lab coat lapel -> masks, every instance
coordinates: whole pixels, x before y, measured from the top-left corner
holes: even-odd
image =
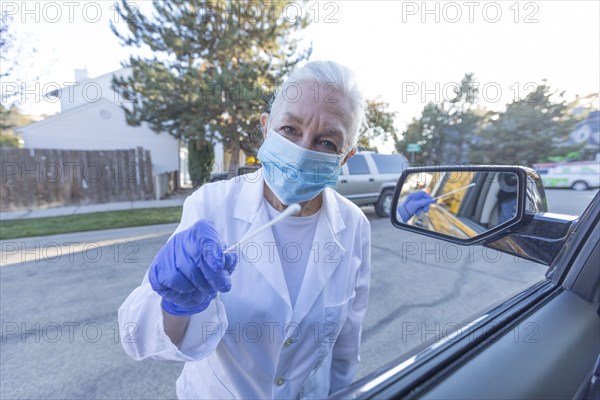
[[[324,198],[322,211],[319,217],[314,239],[313,244],[313,250],[318,252],[317,258],[313,252],[308,261],[306,270],[294,310],[292,320],[298,323],[304,318],[311,308],[331,276],[340,263],[347,251],[342,245],[338,238],[339,233],[345,228],[344,222],[333,193],[330,192],[334,189],[326,188],[323,193]]]
[[[257,269],[284,301],[291,311],[292,307],[286,282],[278,252],[275,247],[275,240],[272,233],[272,229],[267,229],[260,233],[244,245],[243,243],[237,251],[239,257],[249,261],[249,265]],[[256,172],[242,177],[244,181],[234,212],[234,218],[248,222],[248,228],[240,233],[238,240],[248,233],[257,230],[270,221],[267,210],[264,206],[263,180],[262,169]],[[256,258],[254,253],[256,248],[260,249],[260,256]],[[245,248],[249,253],[244,253]]]

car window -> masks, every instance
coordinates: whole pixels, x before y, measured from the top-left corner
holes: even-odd
[[[408,162],[406,158],[400,155],[388,154],[372,154],[372,157],[376,164],[378,169],[379,173],[400,173],[408,166]]]
[[[361,351],[362,362],[359,375],[363,376],[392,361],[401,355],[430,340],[440,343],[443,337],[457,329],[469,329],[467,324],[499,301],[517,293],[544,279],[548,266],[515,257],[480,245],[462,246],[410,232],[398,230],[382,219],[370,218],[373,244],[372,255],[371,290],[369,297],[369,306],[364,324]],[[513,333],[522,339],[525,335],[532,340],[539,340],[539,332],[532,331],[537,327],[526,326]]]
[[[429,340],[441,343],[444,336],[457,329],[470,330],[469,323],[497,304],[545,279],[548,266],[478,245],[464,246],[406,231],[397,230],[390,223],[367,212],[371,224],[372,238],[372,261],[371,288],[362,339],[360,376],[370,373]],[[546,194],[549,211],[569,215],[580,215],[599,189],[578,192],[570,189],[549,189]],[[538,341],[542,336],[537,325],[521,325],[512,330],[515,340]],[[442,192],[434,183],[440,181],[439,176],[415,175],[415,181],[410,183],[411,187],[431,190],[432,196]],[[454,207],[453,202],[447,202],[446,207]],[[452,180],[453,185],[465,184]]]
[[[367,164],[365,159],[363,155],[357,154],[350,158],[347,163],[348,165],[349,174],[353,175],[364,174],[369,174],[370,172]]]

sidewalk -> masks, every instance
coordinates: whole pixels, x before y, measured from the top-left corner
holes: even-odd
[[[80,205],[57,207],[42,209],[29,210],[6,212],[0,212],[0,220],[4,221],[31,218],[51,217],[82,214],[98,212],[151,208],[160,208],[177,206],[181,206],[188,195],[191,194],[191,191],[181,191],[170,198],[159,200],[146,200],[108,203],[85,205]]]

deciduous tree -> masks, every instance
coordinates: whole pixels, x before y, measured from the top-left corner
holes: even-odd
[[[535,90],[522,99],[518,99],[508,104],[505,112],[489,113],[486,118],[485,125],[480,134],[480,139],[473,149],[473,158],[476,162],[499,164],[532,164],[543,161],[549,157],[566,154],[578,149],[581,145],[568,145],[568,139],[578,120],[573,116],[571,108],[564,98],[564,94],[551,89],[546,83],[537,86]]]
[[[384,141],[398,134],[394,125],[397,112],[388,111],[389,104],[378,98],[370,100],[367,100],[367,125],[361,129],[357,142],[358,146],[365,149],[372,150],[376,150],[373,141],[377,139]]]

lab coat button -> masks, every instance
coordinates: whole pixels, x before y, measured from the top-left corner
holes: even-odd
[[[287,347],[289,347],[293,342],[294,341],[290,338],[289,338],[284,342],[284,346]]]
[[[277,386],[281,386],[283,385],[285,381],[283,377],[278,377],[275,383],[276,383]]]

